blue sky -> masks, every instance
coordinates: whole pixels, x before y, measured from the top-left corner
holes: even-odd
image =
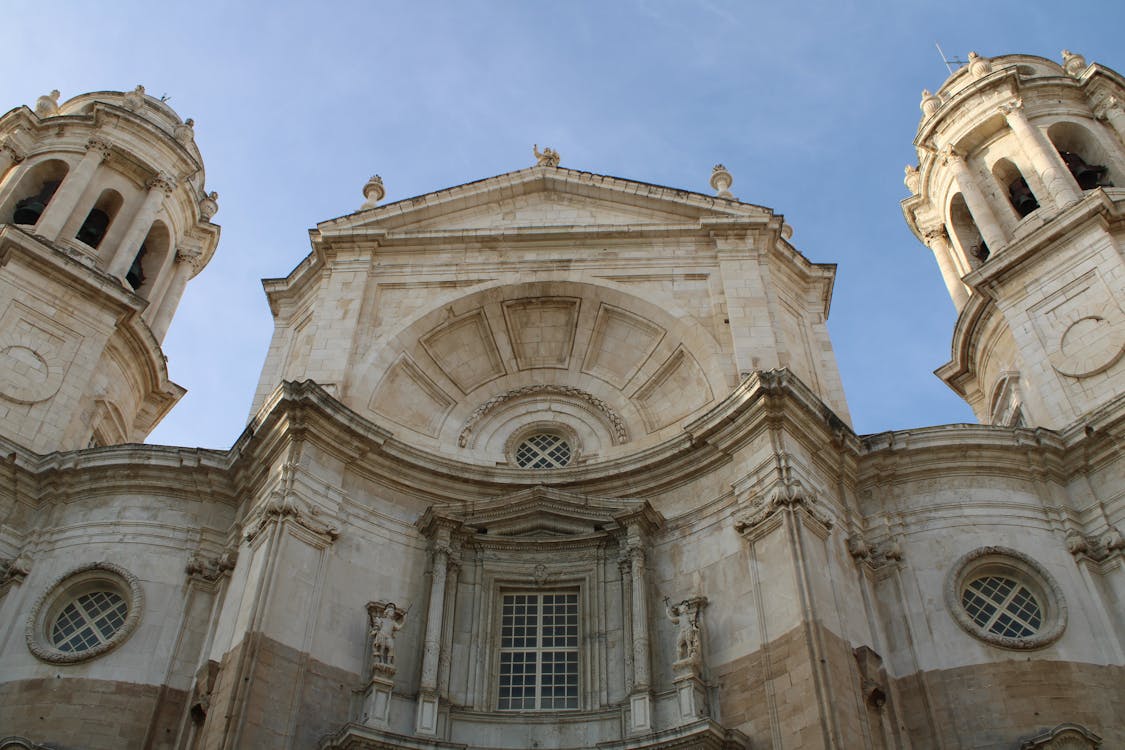
[[[213,262],[190,285],[165,343],[171,376],[190,391],[150,438],[150,442],[209,447],[229,447],[243,428],[273,326],[258,279],[283,276],[308,253],[307,228],[359,208],[362,185],[373,172],[383,175],[391,201],[529,166],[533,142],[559,150],[563,166],[704,192],[716,161],[731,169],[735,196],[780,212],[795,229],[793,242],[811,260],[840,264],[829,325],[855,426],[859,433],[974,420],[968,409],[931,371],[948,359],[954,312],[930,252],[909,233],[901,217],[903,165],[916,161],[912,146],[921,88],[937,89],[948,74],[933,44],[939,41],[948,55],[1026,53],[1059,59],[1063,47],[1125,71],[1125,3],[943,2],[629,2],[101,3],[6,2],[4,46],[0,46],[0,107],[29,104],[55,87],[65,99],[88,90],[129,90],[139,83],[196,122],[196,137],[205,158],[208,190],[219,190],[222,239]]]

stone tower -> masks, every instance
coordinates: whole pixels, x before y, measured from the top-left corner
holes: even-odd
[[[205,194],[203,162],[193,139],[192,120],[183,121],[164,103],[147,95],[140,85],[132,92],[99,92],[80,95],[60,105],[57,91],[39,98],[34,110],[24,106],[11,110],[0,119],[0,434],[39,453],[143,440],[185,391],[169,379],[160,345],[188,280],[210,261],[220,229],[209,221],[217,209],[216,194]]]
[[[1125,168],[1125,80],[1117,73],[1064,50],[1062,65],[1035,56],[1011,55],[988,59],[972,53],[968,65],[955,72],[936,93],[923,92],[921,121],[915,140],[920,166],[907,168],[906,183],[913,194],[902,205],[912,231],[932,249],[959,315],[953,338],[951,360],[936,373],[969,403],[982,423],[1062,428],[1113,400],[1123,371],[1125,270],[1121,249],[1125,223]]]

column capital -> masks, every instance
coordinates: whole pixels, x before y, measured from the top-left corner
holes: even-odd
[[[1022,116],[1023,110],[1023,102],[1021,97],[1016,97],[1004,103],[1003,103],[998,106],[998,111],[1007,118],[1010,115]]]
[[[955,166],[964,164],[965,160],[964,155],[957,150],[952,144],[947,144],[939,150],[938,155],[943,165],[947,164]]]
[[[932,225],[920,227],[924,240],[927,245],[932,247],[933,242],[938,241],[948,241],[948,234],[943,224]]]
[[[0,139],[0,151],[6,152],[10,155],[12,163],[20,163],[25,157],[24,151],[14,144],[10,138],[4,137],[6,138]]]
[[[146,183],[147,188],[154,191],[161,191],[167,196],[176,188],[176,180],[171,176],[160,172]]]
[[[1094,114],[1096,119],[1103,122],[1109,119],[1111,111],[1122,111],[1122,103],[1116,96],[1106,96],[1099,101],[1094,109]]]
[[[109,158],[112,151],[112,146],[106,141],[95,137],[88,139],[86,146],[87,153],[92,153],[100,156],[101,161]]]
[[[202,258],[202,252],[197,248],[177,248],[174,259],[176,264],[186,264],[193,267],[197,267]]]

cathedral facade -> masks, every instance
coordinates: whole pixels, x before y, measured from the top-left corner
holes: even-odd
[[[94,92],[61,103],[56,91],[0,120],[0,748],[319,748],[326,750],[769,748],[1107,748],[1125,745],[1125,451],[1125,78],[1066,51],[1061,64],[1034,56],[971,57],[936,93],[924,92],[903,215],[930,250],[959,312],[949,359],[936,373],[972,406],[981,423],[855,434],[826,325],[836,268],[802,256],[782,215],[733,198],[730,173],[716,165],[710,195],[569,169],[547,148],[529,168],[387,204],[381,179],[368,182],[360,210],[316,225],[310,254],[286,276],[263,282],[276,326],[246,429],[227,451],[139,444],[185,391],[170,379],[160,344],[186,286],[217,248],[217,194],[208,191],[190,123],[144,91]]]

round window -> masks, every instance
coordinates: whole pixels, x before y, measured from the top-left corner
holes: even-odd
[[[37,602],[29,619],[26,632],[29,649],[39,658],[49,662],[68,663],[94,658],[116,647],[130,635],[139,620],[142,607],[142,596],[140,584],[136,577],[118,566],[107,563],[94,563],[70,572],[56,581]]]
[[[563,467],[569,464],[572,458],[572,448],[566,439],[559,435],[547,433],[535,433],[522,440],[515,449],[514,457],[517,464],[520,468],[537,469],[546,469]]]
[[[958,563],[947,582],[946,593],[947,603],[958,624],[974,636],[996,646],[1015,649],[1039,648],[1052,642],[1060,636],[1066,624],[1066,607],[1059,588],[1048,572],[1031,558],[1014,550],[1000,547],[985,547],[967,554]]]

